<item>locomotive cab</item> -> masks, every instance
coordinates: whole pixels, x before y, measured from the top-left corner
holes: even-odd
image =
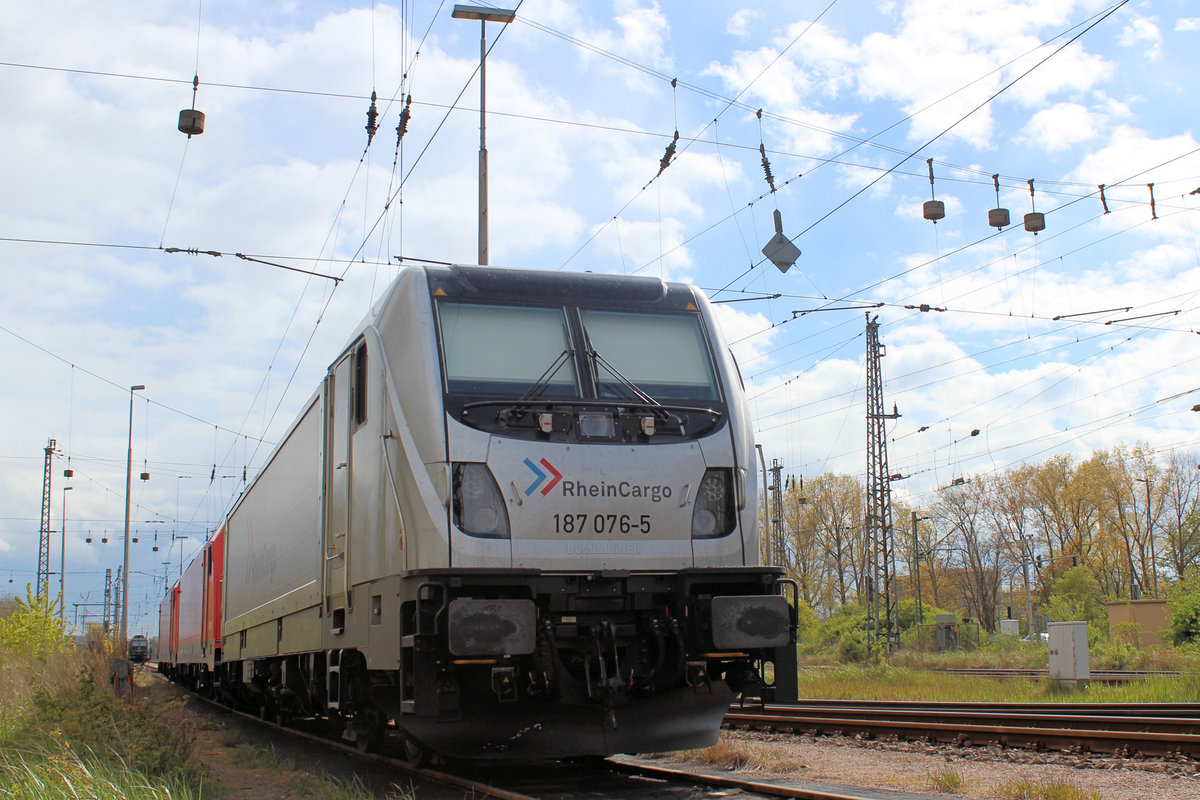
[[[427,271],[441,368],[450,489],[447,569],[422,570],[420,595],[406,605],[405,632],[414,646],[411,672],[402,683],[402,727],[437,751],[476,756],[599,754],[698,747],[713,743],[726,708],[738,694],[757,700],[794,697],[794,616],[779,569],[759,567],[749,424],[732,359],[720,345],[707,302],[690,287],[652,279],[462,268]],[[415,646],[418,640],[441,656],[438,668],[423,674]],[[472,722],[467,729],[445,723],[459,716]]]

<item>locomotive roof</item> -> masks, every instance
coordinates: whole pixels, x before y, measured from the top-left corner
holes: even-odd
[[[565,303],[580,303],[619,307],[653,308],[660,310],[695,310],[698,305],[695,289],[687,284],[665,282],[657,278],[590,273],[504,268],[485,266],[459,266],[441,267],[425,266],[431,294],[437,297],[461,299]]]

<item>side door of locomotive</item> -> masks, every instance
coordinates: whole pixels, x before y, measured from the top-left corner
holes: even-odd
[[[325,382],[325,481],[326,491],[323,560],[323,598],[330,629],[335,633],[341,633],[345,626],[345,615],[350,605],[349,547],[350,493],[352,467],[350,426],[352,399],[353,354],[352,349],[331,367]]]

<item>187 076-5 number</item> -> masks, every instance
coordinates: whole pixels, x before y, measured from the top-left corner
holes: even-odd
[[[629,534],[637,532],[648,535],[652,531],[650,514],[633,515],[625,514],[605,514],[567,513],[553,515],[555,533],[576,534],[594,533],[599,534]]]

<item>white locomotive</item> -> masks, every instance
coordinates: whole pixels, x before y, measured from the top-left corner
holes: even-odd
[[[554,757],[692,748],[714,744],[726,707],[738,696],[787,701],[795,697],[795,615],[781,569],[759,566],[752,433],[740,378],[704,296],[689,286],[655,279],[481,267],[426,267],[404,270],[361,326],[270,460],[225,521],[221,618],[205,628],[219,632],[202,663],[166,665],[169,672],[275,717],[324,716],[342,721],[345,736],[366,747],[377,742],[390,719],[413,750],[473,758]]]

